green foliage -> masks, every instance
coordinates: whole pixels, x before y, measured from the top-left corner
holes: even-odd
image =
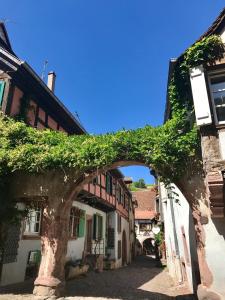
[[[158,232],[160,233],[155,234],[155,236],[154,236],[156,244],[159,246],[161,245],[164,239],[164,235],[162,231]]]
[[[187,115],[188,118],[190,118],[190,112],[193,111],[193,106],[189,75],[189,70],[194,67],[202,64],[205,68],[208,65],[213,65],[215,61],[223,58],[224,50],[224,45],[220,37],[216,35],[211,35],[213,36],[206,37],[196,43],[188,49],[185,52],[177,61],[175,65],[171,80],[168,89],[168,96],[170,104],[172,110],[172,114],[177,115]]]
[[[39,131],[33,128],[29,127],[24,123],[13,120],[2,115],[0,117],[0,175],[8,174],[20,170],[27,172],[37,172],[46,170],[64,168],[64,169],[75,168],[82,172],[94,170],[105,166],[109,166],[114,162],[121,160],[142,162],[149,166],[158,173],[172,180],[181,175],[189,158],[195,157],[197,152],[198,139],[197,128],[189,120],[188,102],[192,103],[189,92],[185,87],[190,85],[188,72],[189,68],[203,62],[206,62],[208,57],[210,65],[216,59],[221,58],[221,53],[223,49],[222,43],[219,37],[211,36],[200,41],[186,51],[175,67],[174,72],[169,88],[169,97],[172,114],[171,117],[164,125],[156,127],[147,126],[136,130],[123,130],[118,132],[95,136],[90,135],[76,136],[68,136],[63,133],[50,130]]]
[[[133,183],[134,187],[139,188],[141,188],[142,189],[147,187],[143,178],[139,179],[138,181],[134,182]]]
[[[128,161],[141,162],[152,168],[156,173],[171,181],[178,179],[185,171],[187,164],[194,160],[198,161],[199,142],[198,137],[198,132],[196,126],[190,122],[190,112],[193,110],[189,79],[189,68],[204,63],[212,64],[216,59],[220,59],[224,49],[220,37],[212,36],[198,42],[186,51],[176,64],[172,78],[169,87],[169,99],[171,111],[171,117],[164,125],[156,127],[147,126],[134,130],[123,130],[118,132],[95,136],[90,135],[76,136],[69,136],[60,132],[52,131],[48,129],[41,131],[28,127],[25,123],[16,121],[2,115],[0,115],[0,181],[2,185],[6,176],[16,171],[33,172],[37,172],[55,169],[69,169],[73,168],[82,173],[109,166],[118,161]],[[1,195],[1,217],[11,209],[13,213],[5,218],[10,222],[14,220],[14,210],[10,208],[16,206]],[[27,108],[25,104],[22,114],[24,114]]]
[[[65,168],[63,169],[75,168],[82,172],[94,170],[102,167],[109,166],[114,162],[119,161],[133,161],[142,162],[151,167],[158,172],[164,174],[172,179],[178,172],[179,165],[183,164],[184,158],[195,155],[196,141],[196,128],[185,134],[181,134],[179,130],[182,120],[174,118],[170,120],[163,126],[154,128],[150,126],[135,130],[125,130],[110,134],[95,136],[86,135],[80,136],[68,136],[63,133],[49,130],[39,131],[33,128],[29,127],[24,123],[15,121],[1,115],[0,120],[0,174],[8,174],[20,170],[27,172],[37,172],[47,170]]]
[[[162,224],[159,225],[160,231],[156,234],[154,236],[155,242],[158,246],[159,247],[161,246],[164,240],[164,225]]]

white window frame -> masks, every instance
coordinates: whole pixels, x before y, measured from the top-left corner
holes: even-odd
[[[30,236],[38,236],[40,235],[42,219],[42,210],[40,207],[36,207],[36,208],[29,209],[29,211],[27,216],[25,219],[24,226],[24,230],[23,235]],[[36,224],[36,222],[39,226],[38,227],[38,231],[34,231],[33,228],[35,228]],[[37,214],[39,214],[39,220],[37,221]],[[34,217],[34,221],[33,219]]]
[[[216,105],[215,104],[213,90],[212,86],[213,86],[212,80],[215,78],[219,78],[223,76],[225,77],[225,71],[221,72],[211,72],[209,73],[208,82],[210,94],[210,97],[212,105],[214,117],[215,123],[217,125],[225,125],[225,120],[223,121],[218,121],[216,109]],[[224,82],[225,84],[225,80],[221,82]]]
[[[71,209],[70,214],[69,231],[70,238],[72,238],[77,239],[79,236],[80,217],[79,214],[80,209],[74,206]]]

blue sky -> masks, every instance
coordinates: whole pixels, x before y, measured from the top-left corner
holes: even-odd
[[[165,103],[168,66],[169,58],[178,56],[202,34],[212,23],[224,6],[224,0],[170,0],[66,0],[62,1],[56,0],[35,0],[6,1],[0,0],[2,2],[0,19],[5,19],[12,45],[18,56],[26,61],[41,75],[45,59],[48,60],[47,71],[53,70],[57,73],[56,94],[73,113],[78,113],[81,122],[90,134],[101,133],[115,131],[123,128],[127,129],[141,127],[147,124],[156,126],[162,123]],[[123,169],[126,175],[130,174],[135,180],[142,177],[148,182],[152,181],[147,168],[135,167]]]

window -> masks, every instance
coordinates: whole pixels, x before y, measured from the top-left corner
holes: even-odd
[[[97,185],[98,183],[98,176],[96,176],[93,180],[92,184],[93,182],[93,185]]]
[[[103,217],[97,214],[94,215],[93,230],[93,239],[96,240],[101,240],[103,237]]]
[[[129,208],[129,198],[127,195],[125,198],[125,208],[128,212]]]
[[[115,195],[116,195],[116,182],[115,178],[112,178],[112,194]]]
[[[25,220],[25,229],[24,234],[27,235],[38,235],[40,234],[41,224],[41,216],[42,212],[41,208],[33,208],[35,209],[30,209],[27,216]]]
[[[5,84],[5,82],[1,80],[0,83],[0,107],[2,104],[3,99]]]
[[[121,240],[118,240],[118,259],[122,258],[121,257],[121,251],[122,253],[121,249],[122,250],[121,248],[122,244],[121,245]]]
[[[212,79],[212,86],[211,84],[212,89],[213,103],[215,111],[217,124],[218,123],[221,124],[225,124],[225,80],[222,82],[218,82],[218,80],[214,79]]]
[[[159,200],[160,199],[156,198],[156,212],[159,213],[160,211]]]
[[[119,234],[121,231],[121,217],[117,212],[117,230]]]
[[[76,207],[71,208],[70,221],[69,227],[70,237],[74,238],[83,237],[84,235],[85,217],[85,211],[82,210]]]
[[[127,203],[126,205],[127,201],[127,198],[125,193],[124,196],[124,208],[128,209],[127,208]]]
[[[122,191],[120,186],[118,183],[117,188],[117,197],[116,195],[117,201],[120,205],[122,201]]]
[[[141,231],[145,231],[149,229],[148,228],[147,224],[143,223],[141,223],[139,227]]]
[[[121,188],[120,199],[121,199],[120,202],[122,205],[123,207],[124,205],[124,194]]]
[[[106,192],[111,195],[112,195],[113,191],[113,184],[111,175],[108,173],[106,175]]]

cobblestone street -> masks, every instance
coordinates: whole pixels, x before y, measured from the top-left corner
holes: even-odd
[[[182,286],[178,287],[175,287],[172,280],[168,274],[167,270],[157,266],[157,262],[152,257],[138,257],[132,264],[126,267],[111,271],[105,271],[101,273],[89,272],[86,276],[82,276],[76,279],[67,282],[67,293],[65,298],[59,298],[66,300],[108,300],[113,299],[136,300],[140,299],[144,300],[155,300],[182,299],[191,300],[195,299],[192,294],[190,296],[188,289]],[[30,282],[0,289],[0,300],[18,300],[39,299],[31,294],[32,290],[32,285]]]

